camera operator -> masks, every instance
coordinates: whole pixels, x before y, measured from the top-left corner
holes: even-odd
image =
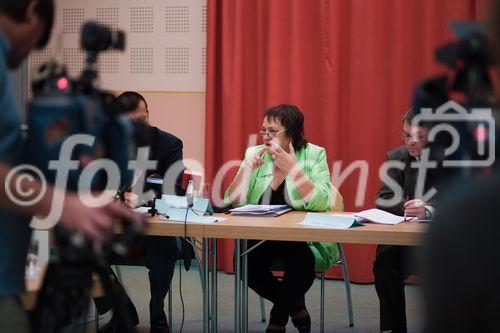
[[[480,179],[469,179],[463,176],[456,179],[454,185],[445,194],[440,207],[425,239],[423,262],[423,282],[427,321],[424,333],[443,332],[498,332],[500,324],[500,270],[498,264],[500,257],[498,242],[500,238],[500,221],[499,199],[500,177],[498,154],[495,164],[481,173]],[[500,59],[500,0],[491,1],[490,13],[492,17],[491,25],[493,57],[496,65]],[[496,130],[497,144],[499,127],[498,110],[492,110],[497,124]],[[498,84],[500,77],[497,71],[492,71],[496,77],[492,77]],[[496,90],[496,109],[500,91]]]
[[[164,179],[164,181],[175,181],[173,188],[175,193],[164,193],[169,194],[185,195],[181,187],[184,166],[183,161],[183,144],[180,139],[149,124],[149,112],[147,103],[144,97],[136,92],[128,91],[118,96],[118,102],[124,115],[134,122],[135,143],[139,147],[150,147],[150,160],[157,161],[158,165],[155,170],[147,170],[146,177],[155,174],[164,177],[166,173],[178,176],[174,179]],[[164,300],[168,292],[173,275],[176,262],[180,254],[180,240],[175,237],[145,236],[141,244],[145,259],[150,285],[151,298],[149,306],[150,312],[150,333],[162,333],[169,332],[169,327],[164,310]],[[113,317],[110,321],[99,330],[99,332],[122,332],[121,323]],[[96,307],[99,314],[103,314],[111,309],[111,302],[106,296],[95,300]],[[133,208],[139,206],[137,195],[130,190],[124,193],[124,201],[128,207]],[[129,317],[133,319],[134,324],[138,325],[138,314],[132,302],[128,297],[126,307],[129,312]],[[139,178],[140,170],[135,170],[135,179]]]
[[[23,205],[13,198],[25,197],[26,201],[35,198],[44,188],[41,183],[21,173],[12,174],[11,170],[23,162],[25,149],[21,135],[21,124],[19,111],[14,103],[7,70],[17,68],[34,48],[43,48],[49,40],[54,18],[54,0],[1,0],[0,7],[0,180],[4,186],[0,186],[0,243],[2,247],[0,254],[0,332],[29,332],[29,323],[17,297],[25,288],[25,264],[31,232],[29,225],[32,215],[47,216],[51,209],[54,188],[48,185],[37,204]],[[108,239],[112,232],[113,221],[117,219],[126,219],[138,224],[142,219],[118,203],[111,203],[99,208],[90,208],[84,205],[76,194],[65,193],[60,221],[65,227],[82,232],[90,238],[101,243]]]

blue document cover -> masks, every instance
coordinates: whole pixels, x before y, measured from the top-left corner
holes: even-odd
[[[300,224],[304,225],[325,227],[337,229],[347,229],[353,227],[362,226],[363,224],[357,221],[354,215],[344,214],[338,214],[316,213],[307,213],[305,218]]]

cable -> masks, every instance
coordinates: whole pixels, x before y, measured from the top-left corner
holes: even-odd
[[[180,260],[179,262],[179,291],[182,309],[182,317],[180,329],[179,333],[182,333],[183,325],[184,325],[185,313],[184,302],[182,292],[182,266]],[[192,197],[190,193],[189,192],[187,196],[187,200],[186,211],[184,221],[184,239],[187,240],[187,221],[188,213],[190,208],[190,204],[192,207]],[[185,245],[182,246],[182,251],[186,251]]]
[[[182,311],[182,317],[180,329],[179,333],[182,333],[185,317],[185,309],[182,291],[182,266],[180,260],[179,263],[179,291],[181,303]]]
[[[187,239],[187,220],[189,209],[187,205],[185,216],[184,223],[184,239]]]

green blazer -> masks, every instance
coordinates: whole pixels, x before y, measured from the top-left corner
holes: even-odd
[[[303,211],[314,211],[343,210],[342,198],[335,187],[331,184],[325,149],[321,147],[309,143],[304,147],[296,152],[297,164],[315,185],[315,189],[312,195],[311,200],[307,203],[303,200],[293,181],[287,175],[285,178],[285,187],[293,209]],[[249,181],[248,190],[246,198],[237,203],[232,203],[237,206],[241,206],[247,204],[258,204],[261,197],[272,181],[273,177],[273,161],[267,152],[262,155],[264,163],[260,168],[254,169],[251,173]],[[340,257],[337,243],[317,242],[307,242],[315,258],[315,269],[318,273],[325,271]],[[246,151],[245,158],[253,154],[262,149],[263,145],[250,147]],[[225,201],[230,203],[229,196],[229,191],[225,192]],[[238,173],[242,171],[241,165]]]

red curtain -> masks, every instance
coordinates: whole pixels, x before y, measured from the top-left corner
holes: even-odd
[[[372,207],[375,193],[379,185],[378,169],[387,151],[401,144],[396,134],[401,129],[401,117],[410,106],[413,86],[421,79],[444,69],[434,61],[433,51],[437,46],[454,38],[447,24],[451,20],[472,20],[480,16],[479,8],[485,8],[482,0],[278,0],[208,0],[208,30],[205,164],[207,181],[212,181],[219,168],[227,161],[242,158],[250,138],[260,127],[264,111],[270,106],[285,103],[297,104],[305,115],[306,138],[311,142],[326,148],[331,174],[333,162],[340,163],[340,172],[357,160],[367,161],[369,168],[367,187],[363,203],[355,204],[359,172],[353,172],[339,188],[348,211],[355,211]],[[371,270],[375,246],[345,245],[352,282],[373,282]],[[223,249],[219,264],[222,269],[232,271],[232,242],[227,241],[219,243]],[[224,180],[224,190],[237,172],[234,167]],[[338,277],[340,272],[332,269],[329,276]]]

